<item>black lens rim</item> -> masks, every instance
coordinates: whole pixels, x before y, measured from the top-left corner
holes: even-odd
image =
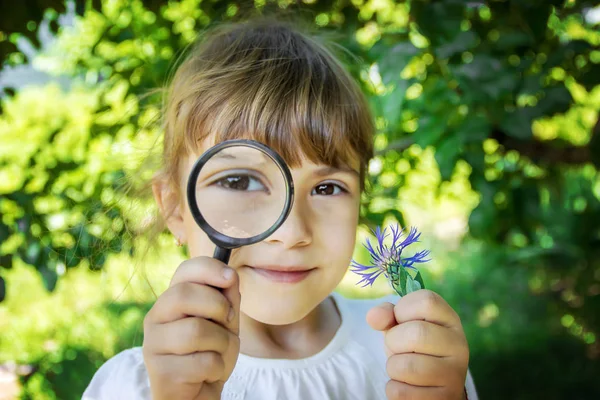
[[[259,242],[267,238],[285,222],[292,208],[294,197],[294,187],[291,173],[287,165],[281,156],[271,148],[262,143],[248,139],[236,139],[222,142],[212,147],[202,154],[195,162],[188,178],[187,187],[187,200],[192,216],[201,229],[206,233],[213,243],[220,247],[227,249],[231,249]],[[248,238],[236,238],[230,237],[219,232],[209,225],[199,209],[195,196],[196,190],[197,180],[201,170],[211,157],[227,147],[245,146],[259,150],[271,158],[279,168],[285,180],[286,200],[282,212],[275,223],[271,227],[261,234]]]

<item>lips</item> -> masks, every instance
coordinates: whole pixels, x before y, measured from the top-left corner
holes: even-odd
[[[315,268],[299,267],[300,266],[295,267],[291,266],[290,267],[278,266],[261,266],[259,267],[251,267],[252,270],[259,275],[274,282],[283,283],[296,283],[305,279],[309,274],[315,270]]]

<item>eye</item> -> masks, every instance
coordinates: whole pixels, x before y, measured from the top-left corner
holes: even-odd
[[[212,184],[231,190],[242,191],[263,191],[268,192],[268,190],[262,182],[258,179],[249,175],[237,174],[239,175],[229,175],[218,180]]]
[[[323,183],[318,185],[312,190],[311,195],[323,195],[325,196],[338,195],[349,192],[346,189],[337,184],[331,183]]]

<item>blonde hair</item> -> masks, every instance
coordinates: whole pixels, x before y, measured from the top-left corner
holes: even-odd
[[[366,100],[359,86],[327,47],[292,24],[268,17],[262,17],[235,23],[221,24],[203,34],[201,39],[178,68],[167,91],[163,107],[163,124],[164,132],[161,168],[154,177],[174,185],[180,183],[179,164],[184,157],[197,151],[201,142],[212,134],[215,143],[234,138],[253,139],[264,143],[276,150],[292,168],[299,166],[302,156],[313,162],[334,166],[348,165],[358,160],[362,185],[369,159],[373,156],[373,119]],[[180,194],[180,188],[172,187],[174,192]]]

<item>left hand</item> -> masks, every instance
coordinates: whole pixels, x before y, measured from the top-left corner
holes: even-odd
[[[429,290],[418,290],[401,298],[396,305],[386,302],[370,310],[367,315],[367,322],[373,329],[384,332],[386,352],[388,357],[386,368],[390,379],[386,387],[387,400],[407,399],[416,400],[434,399],[455,400],[464,399],[464,391],[469,359],[469,349],[459,316],[441,296]]]

